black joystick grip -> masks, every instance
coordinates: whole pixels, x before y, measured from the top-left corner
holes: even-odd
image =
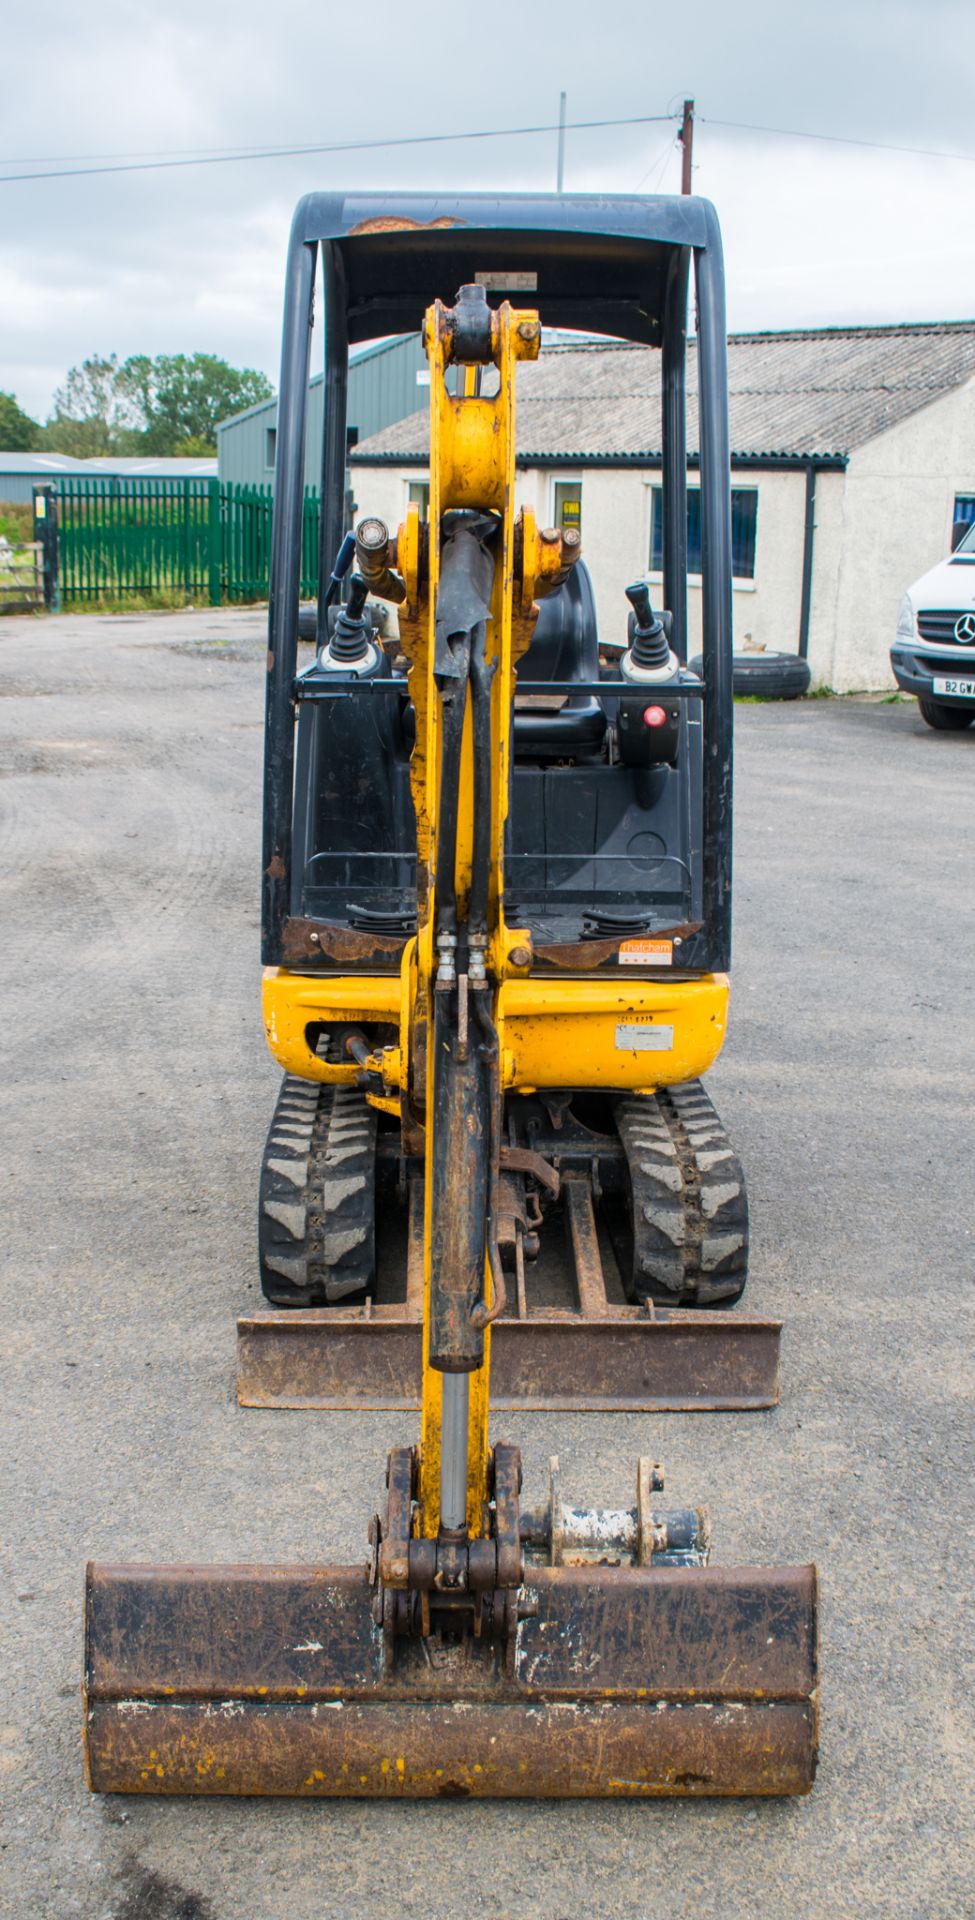
[[[662,620],[653,612],[650,602],[649,589],[645,583],[637,582],[624,589],[633,611],[630,617],[630,651],[634,665],[644,669],[660,669],[667,667],[670,656],[667,633]]]
[[[354,572],[351,576],[348,599],[344,607],[340,608],[328,649],[333,660],[349,665],[362,661],[368,654],[372,631],[371,623],[364,610],[368,594],[368,584],[360,573]]]
[[[638,632],[650,628],[655,622],[650,602],[649,587],[643,582],[637,582],[627,587],[624,592],[632,607]]]

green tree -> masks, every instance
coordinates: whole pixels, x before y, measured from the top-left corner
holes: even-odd
[[[143,446],[145,452],[165,456],[188,451],[191,442],[194,452],[215,454],[217,422],[274,395],[268,378],[255,369],[238,369],[211,353],[187,355],[161,355],[150,361],[143,357],[132,358],[124,367],[139,394],[146,424]]]
[[[199,353],[192,355],[131,356],[121,363],[117,355],[93,356],[68,372],[64,385],[55,393],[53,413],[42,433],[45,446],[82,458],[114,454],[211,455],[216,451],[217,422],[273,395],[273,388],[264,375],[253,369],[237,369],[217,356]]]
[[[55,391],[53,412],[44,430],[44,443],[52,449],[81,458],[137,452],[143,440],[146,424],[141,391],[129,368],[114,354],[106,357],[94,355],[69,371],[63,386]]]
[[[13,394],[0,391],[0,448],[4,451],[32,451],[38,444],[38,437],[41,431],[37,423],[21,409]]]

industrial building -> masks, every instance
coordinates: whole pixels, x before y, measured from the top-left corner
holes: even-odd
[[[211,458],[155,457],[125,457],[111,456],[79,458],[53,452],[4,452],[0,449],[0,502],[31,503],[35,485],[58,482],[62,478],[104,480],[210,479],[217,476],[217,461]]]
[[[349,364],[347,428],[351,446],[415,412],[421,398],[420,389],[429,387],[429,371],[418,333],[412,333],[354,351]],[[273,486],[276,445],[277,398],[253,406],[217,424],[218,475],[222,483]],[[323,375],[319,373],[310,380],[306,432],[305,487],[318,488],[321,478],[319,467],[324,397]]]
[[[904,589],[948,551],[953,520],[975,518],[975,322],[737,334],[729,342],[735,645],[738,650],[791,650],[808,654],[814,684],[846,691],[893,687],[888,654]],[[624,586],[641,575],[660,585],[660,354],[638,345],[562,339],[518,369],[519,490],[543,524],[579,524],[591,561],[601,633],[621,635],[625,625]],[[424,501],[429,417],[423,408],[360,440],[349,456],[357,506],[397,526],[411,497]],[[700,539],[693,469],[697,459],[696,366],[692,343],[688,371],[690,634],[699,632]]]

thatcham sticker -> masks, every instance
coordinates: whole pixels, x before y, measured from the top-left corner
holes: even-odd
[[[631,938],[621,941],[618,952],[618,965],[667,966],[673,965],[673,941],[669,939]]]
[[[615,1044],[617,1050],[642,1051],[669,1051],[673,1050],[674,1032],[673,1026],[656,1025],[617,1024]]]

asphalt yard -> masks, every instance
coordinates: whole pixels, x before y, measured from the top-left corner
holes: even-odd
[[[785,1320],[782,1405],[764,1415],[505,1415],[503,1436],[523,1446],[528,1503],[542,1499],[548,1455],[560,1453],[564,1485],[579,1504],[629,1501],[638,1452],[667,1463],[669,1505],[710,1503],[717,1563],[818,1561],[823,1593],[822,1751],[813,1795],[795,1802],[403,1803],[93,1799],[83,1784],[79,1698],[84,1560],[360,1561],[389,1446],[415,1438],[413,1416],[239,1411],[234,1398],[234,1315],[259,1301],[254,1252],[257,1168],[279,1076],[264,1047],[258,1005],[258,891],[264,615],[206,612],[3,621],[0,627],[0,859],[4,1152],[0,1786],[0,1912],[14,1920],[384,1920],[490,1914],[494,1920],[730,1920],[754,1916],[962,1920],[975,1911],[972,1829],[972,1087],[975,921],[971,828],[975,734],[933,735],[910,705],[838,700],[737,708],[736,944],[730,1040],[707,1084],[739,1147],[750,1186],[754,1247],[747,1305]]]

